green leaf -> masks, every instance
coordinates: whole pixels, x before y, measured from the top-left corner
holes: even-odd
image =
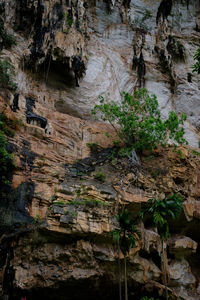
[[[170,236],[168,222],[171,219],[175,219],[178,217],[182,210],[182,204],[183,200],[181,196],[176,194],[174,194],[169,197],[164,199],[164,200],[154,198],[149,200],[142,208],[140,214],[141,217],[143,218],[148,215],[152,216],[153,225],[157,227],[159,233],[164,240]]]

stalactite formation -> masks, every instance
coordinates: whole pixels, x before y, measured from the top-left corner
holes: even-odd
[[[146,67],[145,62],[143,56],[142,49],[141,51],[138,62],[137,71],[139,84],[139,88],[144,87],[145,85],[145,81]]]
[[[162,0],[158,9],[157,15],[156,17],[156,21],[157,25],[159,21],[162,17],[163,20],[167,18],[170,14],[172,9],[172,4],[173,4],[172,0]]]
[[[136,54],[136,49],[134,46],[134,53],[132,61],[132,70],[136,70],[137,67],[139,62],[138,58]]]

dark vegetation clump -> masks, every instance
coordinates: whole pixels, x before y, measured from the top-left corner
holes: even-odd
[[[170,54],[171,54],[173,59],[183,61],[185,60],[184,52],[184,48],[180,41],[179,41],[174,37],[170,35],[169,37],[169,41],[167,45],[167,49]]]
[[[106,178],[106,174],[103,172],[101,168],[95,173],[94,177],[95,179],[103,183],[104,181],[105,183]]]
[[[8,33],[4,27],[4,23],[2,19],[0,19],[0,50],[2,50],[4,48],[8,49],[12,47],[14,45],[16,45],[16,40],[14,36]]]
[[[143,206],[141,210],[140,215],[142,218],[148,217],[150,221],[152,226],[153,226],[157,227],[159,235],[161,236],[161,238],[165,240],[170,237],[169,224],[170,219],[171,219],[175,220],[180,214],[182,210],[182,204],[183,200],[181,196],[177,194],[174,194],[164,199],[164,200],[152,198],[146,203]]]
[[[8,59],[1,59],[0,57],[0,87],[3,88],[10,89],[8,90],[15,91],[17,88],[17,86],[15,82],[14,81],[15,71],[14,66],[10,63]]]
[[[11,147],[9,147],[7,136],[12,137],[14,136],[14,131],[13,133],[12,129],[15,129],[18,124],[18,122],[14,120],[12,120],[8,118],[2,113],[0,113],[0,187],[1,189],[3,185],[9,185],[10,183],[10,176],[12,172],[15,168],[14,160]]]
[[[99,143],[94,143],[96,142],[92,143],[87,143],[87,147],[90,149],[91,153],[96,153],[102,148],[97,144]]]
[[[14,81],[15,71],[14,67],[8,59],[6,59],[0,58],[0,87],[8,89],[12,91],[16,90],[17,87]],[[1,53],[1,52],[4,48],[9,49],[14,45],[16,45],[16,40],[14,36],[8,33],[6,29],[4,27],[4,22],[2,18],[0,18],[0,55]]]
[[[192,71],[193,73],[196,72],[199,74],[200,74],[200,48],[198,48],[194,56],[195,64],[194,63]]]

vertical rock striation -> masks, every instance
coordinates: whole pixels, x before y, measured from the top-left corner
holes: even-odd
[[[13,92],[0,88],[0,112],[15,121],[15,136],[8,138],[15,157],[16,169],[12,175],[12,184],[0,200],[0,297],[4,299],[67,299],[116,299],[118,282],[117,250],[112,241],[111,232],[118,225],[115,218],[116,209],[126,206],[135,217],[143,203],[153,196],[164,198],[174,193],[180,193],[185,200],[183,204],[184,212],[176,223],[169,224],[172,235],[167,247],[170,281],[168,290],[173,299],[197,300],[200,296],[200,278],[199,257],[200,183],[198,143],[200,126],[199,85],[198,75],[192,73],[193,57],[200,43],[200,10],[199,1],[191,0],[137,0],[133,1],[109,0],[48,0],[0,0],[1,60],[7,58],[15,67],[17,90]],[[187,114],[186,137],[193,148],[180,148],[182,156],[168,148],[158,150],[153,156],[143,153],[141,167],[137,175],[127,158],[113,158],[113,143],[117,135],[109,125],[91,120],[91,109],[102,95],[117,102],[121,101],[121,93],[125,91],[132,93],[142,86],[157,95],[163,119],[173,109]],[[144,295],[164,298],[161,269],[161,240],[155,229],[140,223],[141,238],[128,260],[129,299],[139,299]],[[2,32],[14,37],[17,42],[5,48]],[[124,258],[121,252],[120,261]]]

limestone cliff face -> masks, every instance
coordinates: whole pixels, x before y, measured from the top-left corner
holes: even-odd
[[[15,33],[19,42],[11,54],[4,51],[16,65],[18,89],[20,94],[25,95],[30,93],[36,97],[41,104],[44,100],[51,108],[63,113],[90,119],[90,110],[100,95],[105,95],[114,101],[120,101],[120,95],[122,91],[132,92],[134,88],[145,85],[149,90],[157,95],[164,117],[171,108],[188,115],[187,136],[192,146],[197,146],[199,126],[199,87],[198,76],[192,73],[193,57],[199,43],[199,2],[194,0],[186,1],[170,1],[169,8],[166,1],[131,1],[129,5],[122,1],[52,1],[6,1],[2,8],[6,24],[16,29]],[[73,58],[80,55],[85,66],[81,73],[80,88],[76,87],[72,66]],[[141,59],[139,67],[134,69],[132,60],[135,52],[136,57]],[[30,74],[28,70],[37,71]],[[144,61],[140,58],[142,53]],[[144,62],[146,70],[142,66]]]
[[[189,0],[159,1],[144,0],[128,1],[37,0],[0,1],[0,9],[6,30],[16,37],[17,43],[10,50],[3,48],[1,58],[9,58],[15,67],[17,90],[15,94],[5,89],[0,90],[0,110],[11,119],[18,119],[25,125],[16,127],[15,137],[9,139],[15,156],[16,169],[12,179],[12,186],[0,201],[0,298],[5,299],[20,299],[25,296],[29,299],[117,299],[118,295],[118,253],[110,234],[117,225],[115,215],[121,207],[127,207],[134,216],[139,210],[142,203],[153,197],[164,197],[179,192],[184,198],[184,212],[178,221],[170,225],[172,235],[167,248],[170,281],[168,287],[172,299],[200,299],[200,273],[199,260],[200,178],[198,153],[190,148],[182,148],[182,156],[169,148],[164,150],[160,149],[153,156],[146,153],[141,157],[142,165],[138,172],[128,159],[113,159],[113,141],[116,133],[106,124],[93,121],[90,112],[101,94],[115,101],[120,101],[122,91],[133,92],[136,88],[145,86],[149,91],[157,95],[163,117],[172,109],[187,114],[186,135],[191,147],[198,147],[200,123],[199,86],[199,76],[192,73],[193,57],[200,41],[200,1]],[[154,228],[148,228],[148,224],[139,224],[142,234],[137,246],[128,258],[128,273],[129,299],[140,299],[141,295],[153,295],[162,298],[164,294],[161,267],[161,240]],[[87,144],[97,142],[100,147],[93,153]],[[97,180],[98,171],[106,176],[105,183]],[[122,283],[124,279],[122,263],[124,255],[120,254]]]

